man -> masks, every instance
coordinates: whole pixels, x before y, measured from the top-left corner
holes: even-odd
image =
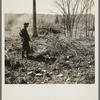
[[[21,31],[21,34],[20,35],[22,39],[22,49],[23,47],[22,54],[22,59],[25,58],[24,54],[26,50],[26,57],[29,58],[30,46],[29,44],[30,38],[27,31],[27,26],[28,28],[29,23],[24,23],[24,27]]]

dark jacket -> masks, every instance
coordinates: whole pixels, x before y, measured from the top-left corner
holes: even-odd
[[[24,40],[25,41],[30,41],[30,38],[28,34],[27,29],[23,28],[21,31],[22,35],[22,37]]]
[[[23,28],[21,31],[21,35],[20,35],[22,39],[22,43],[23,49],[29,51],[30,49],[29,43],[30,39],[29,35],[28,34],[27,29]]]

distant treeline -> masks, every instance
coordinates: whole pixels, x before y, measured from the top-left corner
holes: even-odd
[[[31,26],[33,23],[33,15],[31,14],[23,14],[25,13],[21,14],[17,14],[7,13],[5,15],[5,24],[6,28],[9,27],[13,27],[11,26],[16,25],[20,27],[22,26],[24,22],[29,22]],[[47,14],[37,14],[37,25],[38,27],[43,25],[46,24],[55,24],[56,20],[56,17],[58,17],[58,22],[59,24],[63,24],[63,19],[61,15],[57,15]],[[93,23],[93,19],[95,19],[95,15],[90,14],[89,16],[88,14],[88,21],[92,23],[91,24]],[[82,20],[85,20],[85,14],[80,14],[82,15],[78,15],[77,16],[81,16],[80,24],[82,24]],[[72,14],[71,16],[73,16]],[[75,15],[73,15],[75,16],[77,15]]]

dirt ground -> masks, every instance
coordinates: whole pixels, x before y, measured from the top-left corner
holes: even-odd
[[[22,48],[21,44],[21,40],[17,32],[14,33],[9,31],[10,32],[6,31],[5,36],[5,83],[8,84],[94,84],[95,82],[95,69],[94,50],[95,46],[94,37],[90,37],[74,40],[75,39],[72,40],[66,39],[64,35],[62,34],[54,34],[52,33],[39,35],[37,38],[31,39],[30,45],[31,47],[30,59],[27,60],[27,58],[22,59],[21,54]]]

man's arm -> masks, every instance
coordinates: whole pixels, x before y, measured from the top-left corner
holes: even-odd
[[[27,35],[29,42],[30,40],[30,38],[28,33],[27,31]]]

